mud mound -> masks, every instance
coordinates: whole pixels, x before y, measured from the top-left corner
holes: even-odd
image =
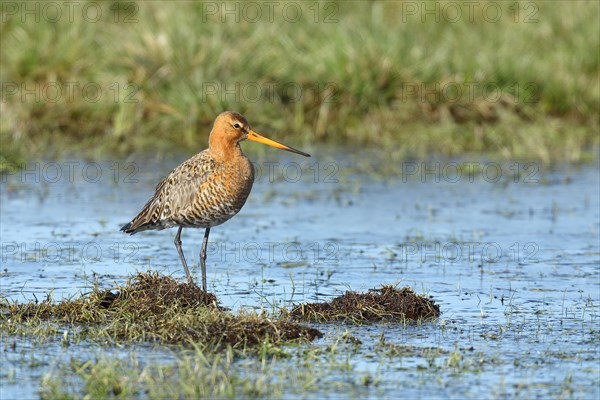
[[[423,296],[415,294],[413,290],[407,287],[398,289],[390,285],[385,285],[378,289],[372,289],[365,293],[359,293],[350,291],[325,303],[314,303],[298,305],[290,313],[291,317],[297,320],[305,320],[321,322],[336,321],[350,321],[360,323],[375,321],[417,321],[435,318],[440,315],[439,306],[432,300]]]

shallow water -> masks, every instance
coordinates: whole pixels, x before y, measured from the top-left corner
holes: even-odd
[[[351,371],[332,375],[305,396],[330,397],[347,394],[368,398],[381,397],[556,397],[597,398],[600,394],[600,240],[600,181],[597,165],[546,170],[534,163],[494,163],[477,160],[481,169],[458,177],[455,168],[472,160],[399,164],[395,175],[376,180],[352,168],[354,160],[328,153],[305,160],[285,155],[275,163],[257,162],[259,175],[245,208],[230,221],[211,230],[207,264],[209,288],[226,307],[272,309],[302,302],[324,301],[347,290],[364,291],[388,283],[411,286],[439,302],[443,316],[437,321],[420,325],[375,324],[370,326],[320,325],[326,337],[313,345],[327,347],[346,329],[363,343],[350,357]],[[163,161],[145,160],[92,163],[82,161],[30,164],[25,171],[1,177],[2,258],[0,295],[18,301],[44,298],[49,291],[58,299],[85,292],[96,278],[107,288],[138,271],[155,270],[184,279],[173,241],[175,229],[126,236],[118,229],[140,210],[160,178],[184,158]],[[44,371],[68,355],[83,358],[96,347],[71,346],[68,350],[49,345],[35,351],[35,367],[26,362],[32,345],[21,338],[15,351],[2,339],[2,398],[36,398]],[[204,230],[186,229],[182,236],[183,248],[194,275],[199,282],[198,254]],[[383,333],[387,343],[419,349],[436,349],[442,356],[428,358],[420,352],[399,357],[383,354],[378,346]],[[168,362],[171,351],[133,346],[131,353]],[[279,368],[296,368],[297,357],[280,361]],[[374,384],[359,384],[364,376],[372,377]],[[251,374],[251,368],[240,361],[239,369]]]

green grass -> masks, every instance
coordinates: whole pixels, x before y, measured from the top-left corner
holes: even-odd
[[[421,2],[353,2],[318,2],[319,14],[316,18],[314,3],[301,3],[302,17],[289,23],[282,14],[284,3],[275,8],[271,23],[264,8],[258,22],[239,2],[239,23],[235,14],[208,15],[206,7],[226,7],[220,2],[140,2],[131,10],[128,2],[98,2],[103,18],[93,23],[82,18],[83,1],[70,22],[66,14],[56,23],[10,13],[3,7],[1,49],[2,101],[0,105],[1,162],[27,161],[34,154],[60,154],[66,152],[96,156],[99,152],[120,154],[138,150],[165,151],[176,147],[205,148],[212,119],[220,112],[229,108],[244,113],[256,129],[299,147],[320,142],[354,145],[373,145],[406,157],[438,154],[493,153],[505,158],[526,158],[544,161],[585,161],[598,145],[600,6],[596,1],[477,2],[470,20],[467,5],[462,8],[462,17],[454,21],[453,2],[439,2],[437,15],[409,14],[407,4],[423,6]],[[493,9],[482,12],[489,5],[501,5],[501,18],[492,23]],[[53,100],[55,87],[62,87],[62,95]],[[98,84],[102,91],[96,102],[94,88]],[[133,11],[132,22],[123,21]]]
[[[42,398],[103,398],[108,397],[125,398],[140,397],[157,399],[176,398],[287,398],[292,394],[298,396],[313,393],[333,393],[341,388],[333,376],[355,372],[349,360],[339,355],[347,348],[343,343],[335,342],[332,346],[325,348],[290,348],[289,353],[273,354],[267,351],[250,357],[240,355],[230,349],[217,353],[204,352],[199,348],[188,350],[174,349],[175,361],[158,360],[151,363],[145,363],[133,353],[127,357],[102,354],[85,361],[72,358],[70,362],[56,363],[43,377],[40,384],[40,394]],[[351,393],[360,393],[361,386],[367,385],[358,383],[346,384],[344,390]],[[292,352],[297,359],[291,360]]]

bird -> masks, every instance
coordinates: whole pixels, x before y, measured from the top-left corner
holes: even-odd
[[[195,285],[187,265],[182,248],[181,234],[183,228],[205,228],[200,255],[202,278],[202,290],[206,293],[206,249],[211,228],[222,224],[237,214],[244,205],[250,193],[254,179],[254,168],[251,162],[245,155],[240,146],[240,141],[249,140],[308,157],[309,154],[263,136],[253,130],[245,117],[238,112],[226,111],[219,114],[216,118],[209,136],[208,148],[191,157],[172,170],[156,187],[153,195],[138,214],[128,223],[121,227],[121,231],[131,235],[147,230],[162,230],[167,228],[178,227],[174,242],[189,284]]]

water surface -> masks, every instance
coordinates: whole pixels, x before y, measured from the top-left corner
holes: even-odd
[[[318,326],[327,336],[311,346],[330,346],[346,329],[363,343],[351,356],[351,375],[333,375],[305,394],[309,397],[359,396],[364,397],[556,397],[597,398],[600,393],[600,326],[599,322],[600,288],[600,183],[597,165],[546,169],[530,163],[496,163],[480,161],[480,171],[458,177],[451,169],[472,160],[398,164],[398,173],[376,179],[352,168],[355,159],[325,153],[304,161],[285,155],[278,159],[258,162],[259,175],[247,204],[235,218],[211,230],[207,264],[209,288],[227,308],[273,309],[303,302],[325,301],[348,290],[364,291],[386,284],[408,285],[435,298],[443,311],[440,320],[420,325],[382,324],[359,326],[329,324]],[[155,270],[183,279],[184,275],[173,242],[175,229],[126,236],[118,229],[138,212],[152,193],[157,182],[183,158],[166,160],[136,159],[91,163],[78,160],[33,164],[25,171],[1,177],[2,265],[0,292],[3,297],[19,301],[44,298],[50,291],[57,300],[87,291],[95,278],[107,287],[121,283],[137,271]],[[36,398],[43,374],[59,361],[72,356],[84,359],[100,349],[97,345],[62,347],[50,343],[37,348],[25,339],[18,339],[17,351],[10,348],[10,339],[2,341],[2,398]],[[183,247],[195,278],[199,280],[198,255],[204,230],[187,228],[182,235]],[[428,358],[420,351],[398,358],[378,351],[383,336],[389,344],[424,350],[433,349],[442,355]],[[123,351],[167,363],[177,354],[171,350],[133,346]],[[282,360],[277,368],[297,368],[297,358]],[[238,368],[251,374],[252,364],[241,360]],[[373,377],[374,384],[360,385],[364,376]],[[35,351],[35,363],[23,362]],[[330,386],[337,381],[346,382],[333,391]]]

